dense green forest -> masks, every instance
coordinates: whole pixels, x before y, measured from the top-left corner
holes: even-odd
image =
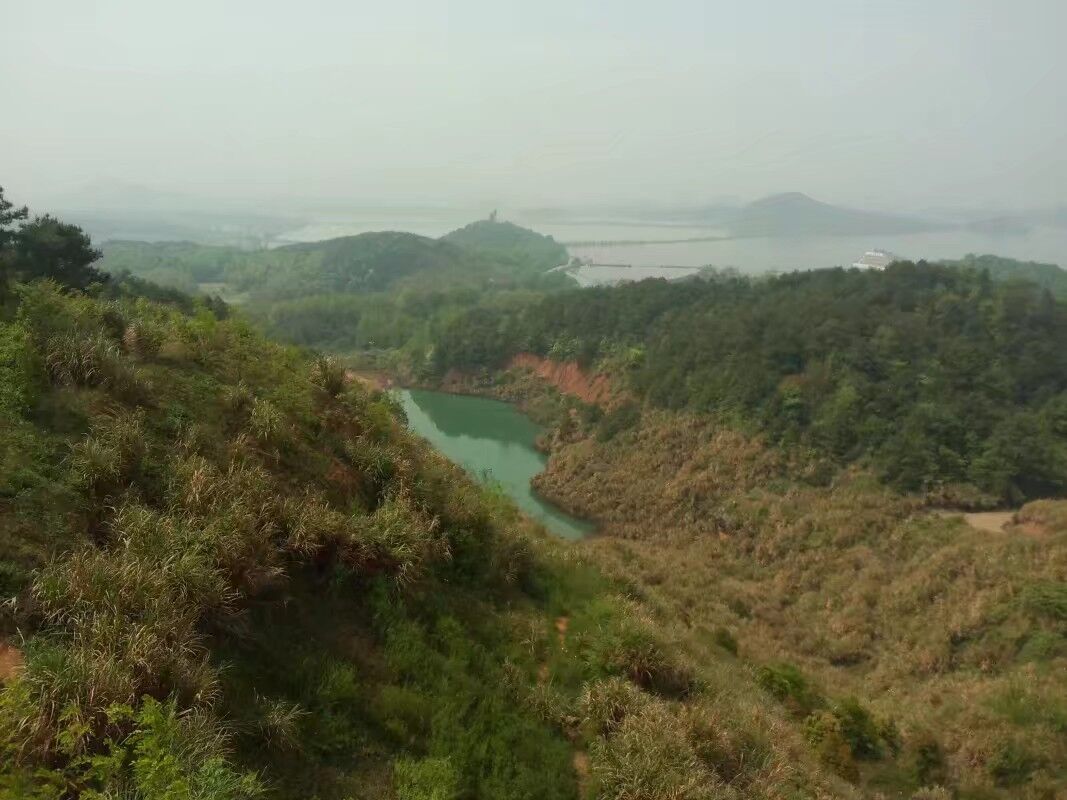
[[[506,222],[481,220],[437,239],[401,232],[368,233],[324,241],[253,251],[183,242],[153,243],[114,241],[103,246],[101,267],[108,272],[128,271],[138,277],[193,293],[219,287],[250,302],[266,303],[296,298],[323,297],[339,294],[366,294],[408,288],[447,290],[462,286],[480,288],[538,282],[544,271],[567,260],[566,249],[549,238]]]
[[[967,484],[1005,502],[1061,493],[1067,483],[1067,426],[1067,308],[1046,289],[1024,282],[995,283],[985,271],[906,261],[884,271],[824,270],[757,280],[729,277],[682,285],[651,281],[609,289],[594,289],[551,295],[521,309],[480,306],[448,321],[434,342],[430,371],[497,369],[519,351],[603,367],[650,405],[712,414],[747,429],[761,431],[784,445],[812,448],[836,462],[869,461],[893,484],[905,490],[948,491]]]
[[[438,240],[406,233],[372,233],[320,242],[256,251],[183,243],[112,242],[104,245],[101,266],[111,274],[125,274],[192,294],[219,295],[238,304],[271,335],[296,344],[337,352],[406,349],[413,352],[428,346],[435,322],[458,314],[490,295],[503,304],[511,293],[528,299],[527,292],[567,286],[567,278],[544,273],[567,259],[566,249],[550,238],[505,222],[481,220],[450,233]]]
[[[1026,262],[992,255],[978,255],[970,254],[961,259],[940,262],[946,265],[963,267],[969,269],[988,272],[991,278],[996,281],[1026,281],[1048,289],[1058,298],[1067,299],[1067,271],[1055,264],[1030,261]]]

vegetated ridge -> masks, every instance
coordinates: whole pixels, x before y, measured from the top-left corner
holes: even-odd
[[[598,520],[603,534],[578,547],[588,561],[611,576],[570,572],[531,539],[535,574],[554,587],[546,616],[537,591],[513,594],[561,651],[534,646],[523,684],[531,691],[508,697],[589,756],[589,776],[579,789],[596,797],[914,796],[918,798],[1052,796],[1064,786],[1063,695],[1064,511],[1060,502],[1036,501],[1023,507],[996,537],[928,509],[949,504],[984,507],[1062,492],[1062,308],[1051,292],[974,269],[918,263],[869,274],[839,270],[753,281],[725,274],[684,288],[656,282],[616,289],[544,294],[547,286],[483,283],[455,292],[404,285],[367,296],[379,307],[358,319],[376,362],[428,381],[463,375],[468,388],[520,400],[552,429],[543,441],[553,454],[537,488],[566,508]],[[381,790],[412,798],[406,760],[440,753],[443,741],[416,737],[357,774],[379,776]],[[419,763],[429,787],[453,769],[463,792],[489,797],[488,784],[466,782],[490,763],[449,750],[445,763]],[[602,407],[544,390],[544,378],[519,367],[524,358],[547,378],[598,379],[613,391]],[[618,623],[612,649],[629,654],[621,662],[596,643]],[[624,683],[595,685],[595,674],[626,675],[639,692]],[[587,715],[593,706],[613,709],[604,724]],[[245,739],[236,752],[260,753],[258,743]],[[495,787],[524,796],[512,777]],[[456,600],[482,609],[480,592]],[[428,572],[434,598],[446,589]],[[554,626],[561,615],[568,620],[562,640]]]
[[[0,684],[0,798],[181,798],[215,800],[261,797],[374,797],[419,800],[466,798],[614,798],[857,797],[855,789],[815,761],[788,716],[768,700],[729,645],[705,642],[643,604],[638,590],[607,578],[527,520],[498,491],[476,484],[408,432],[392,399],[347,380],[340,363],[269,342],[238,316],[199,300],[165,304],[142,295],[143,281],[117,287],[91,267],[96,254],[73,226],[48,237],[52,251],[27,246],[37,229],[22,210],[0,200],[0,390],[0,586],[6,599],[0,629],[6,665]]]

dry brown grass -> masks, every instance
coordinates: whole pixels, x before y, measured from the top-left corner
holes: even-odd
[[[905,751],[899,759],[906,770],[920,731],[934,731],[945,752],[950,779],[958,786],[1007,787],[1004,749],[1017,739],[1025,744],[1027,766],[1018,785],[1058,779],[1053,765],[1067,762],[1067,715],[1058,723],[999,705],[997,699],[1021,680],[1041,680],[1046,697],[1067,696],[1057,590],[1067,578],[1067,503],[1039,502],[1025,506],[1006,531],[995,536],[968,525],[961,517],[945,518],[926,512],[920,501],[890,493],[859,469],[842,474],[825,487],[789,478],[805,470],[753,439],[698,419],[647,411],[642,425],[604,445],[590,438],[558,446],[536,487],[565,507],[601,522],[603,534],[583,546],[620,581],[633,587],[663,618],[677,620],[690,636],[708,640],[719,627],[735,633],[743,658],[754,663],[795,662],[827,696],[856,695],[877,712],[895,717],[904,731]],[[1017,704],[1036,707],[1041,701],[1026,695]],[[1067,714],[1062,698],[1052,705]]]

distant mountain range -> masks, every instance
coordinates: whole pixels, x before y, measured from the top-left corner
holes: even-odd
[[[1067,227],[1067,207],[1014,209],[986,206],[971,208],[925,208],[906,214],[878,212],[824,203],[798,191],[771,195],[747,204],[734,197],[722,197],[700,204],[627,203],[520,210],[519,217],[534,224],[578,224],[593,227],[681,227],[714,229],[714,233],[742,237],[855,236],[903,234],[939,230],[965,230],[993,236],[1022,235],[1035,226]],[[282,210],[280,205],[203,198],[112,181],[97,181],[53,204],[64,217],[85,227],[95,240],[194,241],[199,243],[257,248],[286,241],[282,234],[322,220],[324,212],[311,210],[306,201],[294,201],[294,207]],[[387,226],[407,229],[414,207],[375,208],[359,202],[348,207],[338,201],[330,206],[329,218],[343,220],[345,210],[355,217],[367,212]],[[500,246],[514,253],[505,227],[492,228],[493,242],[484,241],[485,231],[456,231],[449,240],[461,245],[477,238],[482,249]],[[522,245],[548,252],[556,244],[529,240]]]
[[[861,235],[866,234],[898,234],[934,230],[945,226],[915,217],[902,216],[841,207],[820,202],[798,191],[770,196],[744,206],[726,220],[726,226],[732,235],[741,236]]]

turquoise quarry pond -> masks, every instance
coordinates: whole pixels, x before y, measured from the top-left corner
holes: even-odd
[[[403,390],[398,393],[412,430],[422,436],[441,452],[479,479],[489,479],[499,484],[524,512],[543,523],[553,533],[568,539],[582,538],[593,530],[592,524],[569,515],[536,495],[530,485],[531,478],[545,467],[546,459],[533,445],[541,429],[514,406],[500,401],[425,390]]]

